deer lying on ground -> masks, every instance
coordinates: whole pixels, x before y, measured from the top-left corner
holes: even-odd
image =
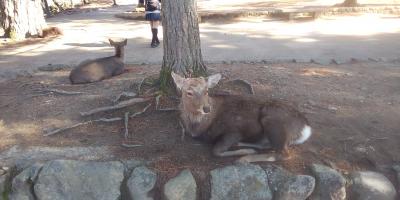
[[[198,78],[184,78],[172,72],[172,76],[177,88],[181,94],[180,115],[185,131],[191,134],[192,137],[197,137],[204,138],[214,143],[213,150],[213,154],[220,157],[231,156],[243,156],[237,161],[244,162],[275,161],[289,159],[288,148],[291,145],[302,144],[311,136],[311,128],[306,118],[298,111],[285,103],[276,101],[260,100],[253,96],[241,96],[224,94],[208,96],[208,89],[214,87],[221,80],[221,75],[217,74],[210,76],[206,79],[202,77]],[[257,154],[255,149],[273,149],[277,153]],[[231,148],[242,148],[233,150]]]
[[[113,56],[84,61],[84,62],[80,63],[76,68],[72,70],[69,77],[72,84],[77,84],[90,83],[100,81],[107,78],[121,74],[125,71],[124,56],[124,48],[127,44],[127,39],[120,41],[115,41],[109,38],[110,45],[115,46],[115,55]]]

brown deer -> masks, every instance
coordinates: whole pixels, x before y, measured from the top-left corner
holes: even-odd
[[[185,131],[193,137],[204,138],[214,143],[213,154],[220,157],[231,156],[243,156],[237,161],[244,162],[275,161],[289,159],[288,148],[291,145],[302,144],[311,136],[311,128],[306,118],[296,109],[282,102],[276,101],[260,100],[254,96],[243,96],[224,94],[209,95],[207,90],[218,84],[221,77],[220,73],[204,78],[184,78],[172,72],[172,76],[177,88],[181,94],[180,115]],[[273,149],[277,153],[257,154],[255,149]]]
[[[121,74],[125,71],[124,56],[124,48],[127,44],[127,39],[120,41],[115,41],[109,38],[110,45],[115,47],[115,55],[113,56],[84,61],[78,65],[75,69],[72,70],[69,77],[72,84],[77,84],[90,83],[100,81],[107,78]]]

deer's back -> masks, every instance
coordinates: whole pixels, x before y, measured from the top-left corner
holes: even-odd
[[[259,140],[261,136],[265,134],[265,129],[279,127],[280,129],[297,130],[303,128],[304,124],[308,124],[306,118],[292,106],[284,102],[272,100],[266,100],[253,96],[242,96],[220,95],[214,97],[219,108],[214,122],[211,127],[211,133],[214,137],[218,137],[220,134],[236,132],[240,132],[240,133],[245,141],[252,141]]]
[[[112,57],[107,57],[93,60],[85,61],[80,64],[74,69],[71,71],[70,78],[71,82],[75,84],[80,83],[87,83],[99,81],[122,73],[124,69],[124,64],[121,60],[114,56],[110,56]]]

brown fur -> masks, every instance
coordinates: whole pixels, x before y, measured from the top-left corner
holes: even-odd
[[[284,159],[288,157],[287,151],[289,146],[293,144],[302,136],[302,132],[305,126],[310,126],[307,120],[301,113],[291,106],[283,102],[277,101],[260,100],[254,96],[216,95],[209,96],[207,92],[209,85],[204,78],[192,78],[184,79],[173,73],[174,81],[182,92],[181,109],[181,118],[186,131],[194,137],[200,137],[214,143],[213,154],[217,156],[249,155],[240,159],[243,161],[249,162],[264,161],[274,161],[280,159]],[[279,153],[277,154],[271,154],[247,155],[257,152],[252,148],[265,149],[270,147]],[[229,150],[235,146],[251,147],[249,148],[234,150]],[[208,113],[202,111],[205,106],[210,108]]]
[[[127,43],[126,39],[122,41],[118,42],[112,41],[114,40],[109,39],[111,45],[115,47],[115,55],[110,57],[98,58],[99,59],[85,61],[79,64],[76,68],[72,70],[69,77],[72,84],[79,84],[95,82],[118,75],[123,73],[125,69],[125,65],[123,60],[124,58],[124,47]]]

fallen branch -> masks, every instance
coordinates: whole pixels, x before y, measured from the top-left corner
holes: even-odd
[[[89,116],[99,112],[110,111],[110,110],[114,110],[122,108],[133,105],[139,103],[146,102],[150,100],[149,98],[135,98],[128,100],[119,102],[119,103],[113,106],[109,106],[97,108],[86,112],[80,112],[81,116]]]
[[[126,112],[124,116],[124,120],[125,130],[124,136],[127,141],[129,133],[128,129],[129,117],[129,112]]]
[[[133,118],[139,115],[145,113],[143,112],[147,112],[146,111],[152,104],[151,103],[147,105],[142,111],[138,112],[135,113],[130,116],[130,118]]]
[[[71,129],[75,128],[79,126],[86,125],[95,122],[113,122],[122,120],[123,119],[118,117],[116,118],[102,118],[94,120],[90,120],[88,121],[82,122],[58,129],[52,131],[45,134],[43,135],[45,136],[49,136],[57,134],[65,131]]]

